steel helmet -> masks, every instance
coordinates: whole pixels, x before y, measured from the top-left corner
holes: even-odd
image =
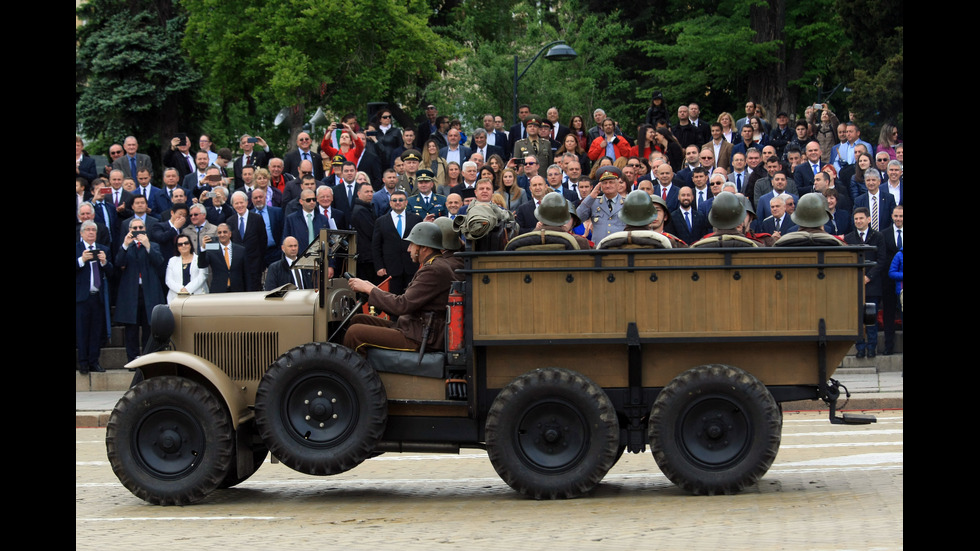
[[[536,207],[534,213],[536,219],[545,225],[554,226],[562,226],[570,220],[570,216],[566,202],[566,200],[561,192],[548,192],[541,200],[539,206]]]
[[[646,192],[642,190],[635,190],[628,194],[621,209],[618,214],[619,218],[628,226],[646,226],[654,222],[657,218],[658,213],[651,196]]]
[[[829,211],[829,205],[825,197],[819,193],[808,193],[799,199],[796,210],[791,214],[792,221],[800,227],[817,228],[823,227],[831,218]]]
[[[721,229],[733,229],[743,222],[746,215],[746,211],[740,199],[734,194],[730,192],[724,191],[713,199],[711,208],[708,216],[709,222],[714,228]]]
[[[404,240],[417,245],[439,250],[443,250],[443,233],[439,226],[432,222],[425,222],[424,221],[415,225],[409,234]]]

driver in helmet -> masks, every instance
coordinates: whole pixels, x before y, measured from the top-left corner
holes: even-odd
[[[368,295],[368,304],[398,319],[394,322],[378,317],[361,314],[354,316],[344,338],[344,346],[366,355],[365,347],[377,347],[394,350],[419,351],[428,324],[426,350],[434,351],[444,349],[446,308],[452,281],[461,281],[463,277],[455,273],[454,269],[459,267],[454,258],[443,255],[444,245],[444,233],[437,224],[430,222],[421,222],[415,225],[405,240],[409,242],[408,250],[413,260],[421,265],[403,294],[397,295],[383,291],[367,280],[352,278],[348,281],[350,289]]]

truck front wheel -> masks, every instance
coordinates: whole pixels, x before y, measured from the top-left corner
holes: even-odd
[[[387,400],[385,390],[379,376],[363,359],[347,348],[327,343],[312,343],[292,349],[279,358],[263,378],[257,390],[255,403],[256,423],[262,441],[282,463],[297,471],[314,475],[332,475],[349,470],[371,456],[384,433],[387,421]]]
[[[233,465],[234,446],[230,419],[221,402],[210,392],[198,383],[179,377],[165,376],[148,379],[131,388],[118,402],[109,419],[106,435],[107,455],[113,470],[124,486],[141,499],[158,505],[186,505],[201,500],[220,485]]]
[[[538,499],[574,498],[586,494],[598,484],[615,462],[619,447],[619,426],[615,410],[603,389],[583,375],[566,369],[546,368],[524,374],[504,387],[494,401],[488,415],[486,427],[486,440],[489,457],[496,471],[505,482],[520,493]]]
[[[733,494],[757,482],[768,470],[777,455],[781,436],[781,418],[779,407],[766,387],[757,378],[742,370],[728,365],[706,365],[691,369],[677,376],[659,394],[651,410],[648,435],[653,456],[664,475],[682,489],[697,495]]]

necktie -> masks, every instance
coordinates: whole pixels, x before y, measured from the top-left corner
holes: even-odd
[[[116,190],[114,192],[114,206],[118,208],[119,202],[119,192],[120,191]]]
[[[871,228],[877,231],[879,228],[878,211],[877,196],[872,196],[871,221]]]
[[[130,157],[131,178],[136,179],[137,173],[137,168],[136,161],[135,157]]]
[[[185,155],[185,161],[187,162],[190,173],[191,172],[195,169],[193,161],[189,155]]]
[[[741,178],[742,174],[740,173],[736,175],[736,179],[737,191],[741,192]]]
[[[303,155],[303,160],[310,161],[312,162],[310,158],[310,156],[308,152],[304,152]]]
[[[349,205],[353,205],[353,185],[348,183],[347,187],[348,203]]]
[[[862,231],[861,233],[860,231],[860,237],[862,242],[866,242],[866,233]]]
[[[662,200],[663,198],[666,202],[667,196],[667,194],[666,187],[662,187]]]
[[[777,218],[775,221],[775,231],[779,231],[781,226],[781,218]]]
[[[612,213],[613,211],[613,201],[612,199],[608,199],[608,204],[609,212]]]
[[[701,204],[704,200],[704,191],[702,190],[700,191],[699,192],[698,205],[700,206]]]
[[[814,175],[816,175],[819,171],[818,165],[817,163],[813,163],[812,166]]]
[[[424,199],[424,204],[427,208],[429,205],[429,199],[430,198],[426,197]]]
[[[89,246],[89,250],[93,253],[94,257],[94,261],[90,262],[92,283],[93,288],[97,291],[101,288],[101,278],[99,274],[99,264],[97,252],[96,248],[94,244]]]
[[[245,220],[244,216],[240,216],[239,227],[239,231],[241,239],[244,241],[245,229]]]
[[[307,218],[308,240],[308,244],[312,243],[314,235],[313,224],[312,220],[313,220],[313,213],[307,213],[306,218]]]
[[[196,242],[196,246],[198,251],[201,250],[200,237],[200,233],[202,229],[203,226],[196,226],[197,236]]]
[[[229,272],[229,274],[226,285],[230,287],[230,255],[229,246],[224,246],[224,259]]]
[[[402,220],[402,216],[403,215],[399,214],[396,226],[396,230],[401,238],[403,231]]]
[[[298,289],[304,289],[301,273],[296,270],[290,270],[293,276],[294,281]]]
[[[538,152],[538,148],[537,141],[533,139],[532,144],[533,151],[536,155]]]
[[[684,212],[685,217],[685,221],[687,225],[688,231],[692,231],[692,227],[690,217],[690,213],[688,212]]]
[[[903,249],[902,231],[901,229],[897,229],[897,245],[898,249]]]

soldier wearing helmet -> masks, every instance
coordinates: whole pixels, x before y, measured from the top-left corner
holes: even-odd
[[[824,226],[832,217],[827,200],[821,193],[809,193],[800,198],[795,211],[791,215],[792,221],[799,226],[798,230],[783,235],[772,245],[776,247],[811,246],[844,246],[843,241],[825,232]]]
[[[745,236],[745,226],[748,220],[745,203],[738,195],[729,191],[722,191],[712,202],[708,216],[709,222],[714,229],[712,233],[690,246],[693,247],[724,248],[737,247],[760,247],[759,243]]]
[[[540,201],[534,212],[537,223],[534,230],[521,234],[507,243],[506,250],[583,250],[592,248],[590,242],[584,237],[571,233],[571,229],[574,223],[570,211],[570,202],[560,193],[547,193]]]
[[[596,248],[603,249],[655,248],[662,249],[674,248],[669,235],[654,229],[663,227],[666,210],[666,202],[659,196],[652,196],[642,190],[634,190],[627,195],[623,207],[618,214],[625,227],[623,231],[615,232],[601,240]]]
[[[344,346],[366,355],[365,347],[377,347],[394,350],[419,351],[424,335],[428,334],[425,350],[443,350],[445,331],[445,316],[451,283],[463,279],[453,271],[457,266],[443,255],[445,240],[443,230],[434,222],[420,222],[414,226],[406,239],[412,260],[419,262],[420,267],[403,294],[397,295],[381,290],[369,281],[357,278],[350,278],[349,287],[356,292],[367,293],[369,305],[398,319],[394,322],[378,317],[361,314],[354,316],[344,338]]]

